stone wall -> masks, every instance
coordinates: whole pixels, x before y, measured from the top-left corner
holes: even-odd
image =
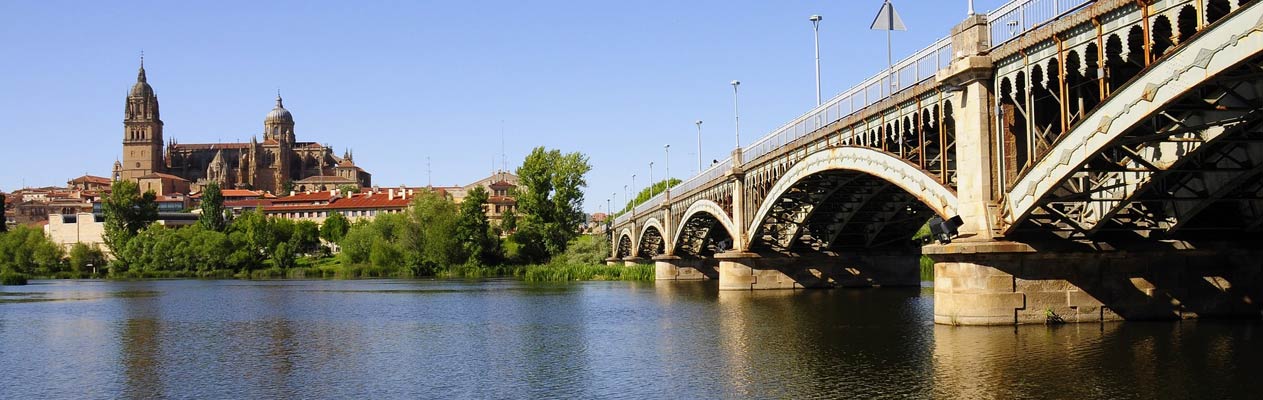
[[[1067,322],[1090,322],[1124,320],[1160,320],[1200,318],[1260,318],[1263,314],[1263,247],[1255,243],[1219,243],[1194,247],[1182,242],[1171,247],[1104,251],[1078,251],[1058,249],[1042,249],[1022,243],[994,242],[926,246],[925,251],[935,262],[935,321],[941,324],[964,325],[1003,325],[1047,322],[1054,315]]]

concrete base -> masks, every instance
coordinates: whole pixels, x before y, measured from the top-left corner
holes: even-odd
[[[614,266],[623,265],[623,262],[621,258],[613,257],[611,257],[604,260],[607,266]]]
[[[934,310],[935,323],[955,325],[1006,325],[1047,322],[1050,315],[1056,315],[1066,322],[1208,318],[1260,318],[1263,314],[1263,246],[1235,244],[1188,249],[1187,243],[1168,248],[1104,251],[1050,249],[1014,242],[982,242],[927,246],[922,250],[935,261]]]
[[[653,258],[655,265],[655,272],[656,280],[694,281],[701,280],[718,279],[717,262],[712,259],[691,258],[686,260],[676,256],[661,255]]]
[[[629,256],[622,259],[623,265],[629,267],[647,263],[647,260],[642,258],[633,256]]]
[[[841,256],[775,257],[764,257],[755,253],[741,252],[727,252],[716,255],[719,265],[720,290],[800,289],[805,288],[897,286],[919,286],[919,254],[860,254]]]

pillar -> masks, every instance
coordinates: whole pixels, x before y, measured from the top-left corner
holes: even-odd
[[[791,257],[779,256],[765,256],[754,253],[733,251],[715,255],[719,262],[718,274],[720,282],[720,290],[752,290],[851,287],[920,287],[919,254],[904,252],[856,253],[841,255],[818,255]]]
[[[653,258],[655,265],[655,279],[666,281],[692,281],[718,279],[718,273],[712,260],[697,258],[685,259],[677,256],[667,255],[660,255]]]
[[[993,67],[989,56],[990,42],[986,15],[972,15],[952,30],[952,44],[955,54],[953,60],[948,67],[938,72],[937,80],[947,89],[952,103],[955,123],[958,212],[963,221],[958,240],[983,241],[996,237],[992,215],[995,208],[994,195],[992,137],[991,130],[992,106],[990,102]]]
[[[733,163],[728,175],[733,180],[732,209],[732,218],[733,224],[736,229],[733,239],[733,251],[742,252],[748,250],[745,215],[744,210],[744,172],[742,168],[742,149],[738,147],[732,154]]]
[[[1126,320],[1165,320],[1203,318],[1240,318],[1261,319],[1263,313],[1263,260],[1263,243],[1147,243],[1135,247],[1103,251],[1067,247],[1065,243],[1032,245],[1018,242],[994,241],[981,243],[957,243],[927,246],[922,250],[934,260],[934,317],[936,323],[954,325],[1007,325],[1049,322],[1051,318],[1061,322],[1092,322]]]
[[[645,259],[633,255],[626,257],[622,258],[623,264],[625,266],[630,267],[645,263]]]
[[[622,265],[623,263],[621,258],[615,257],[609,257],[604,260],[607,266],[615,266]]]

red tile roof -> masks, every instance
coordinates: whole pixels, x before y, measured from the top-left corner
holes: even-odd
[[[329,200],[333,197],[332,192],[326,191],[321,192],[305,193],[297,193],[291,196],[286,196],[275,199],[275,203],[306,203],[318,201],[325,201]]]
[[[223,207],[234,208],[258,208],[270,206],[273,204],[272,199],[243,199],[241,200],[227,200],[223,202]]]
[[[111,179],[103,177],[89,175],[85,175],[80,177],[72,179],[69,183],[86,183],[103,184],[108,185],[112,183]]]
[[[349,198],[340,198],[334,199],[328,204],[310,204],[310,202],[329,199],[329,191],[310,194],[300,194],[275,200],[271,206],[265,207],[265,211],[275,211],[279,212],[288,211],[331,210],[360,209],[404,209],[410,204],[411,199],[396,195],[393,199],[386,193],[364,194],[356,194]],[[294,198],[308,199],[304,201],[293,201]],[[315,198],[317,194],[324,197]]]

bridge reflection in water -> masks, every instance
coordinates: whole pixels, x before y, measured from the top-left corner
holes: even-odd
[[[916,258],[925,253],[935,262],[935,322],[956,325],[998,325],[1043,322],[1050,313],[1069,321],[1263,317],[1263,227],[1263,6],[1257,1],[1199,0],[1016,0],[989,14],[970,16],[943,39],[895,65],[895,74],[880,73],[749,145],[734,149],[732,157],[615,218],[610,264],[656,263],[659,280],[718,279],[720,290],[794,289],[815,287],[916,285]],[[921,246],[909,239],[928,219],[961,217],[960,234],[953,243]]]

